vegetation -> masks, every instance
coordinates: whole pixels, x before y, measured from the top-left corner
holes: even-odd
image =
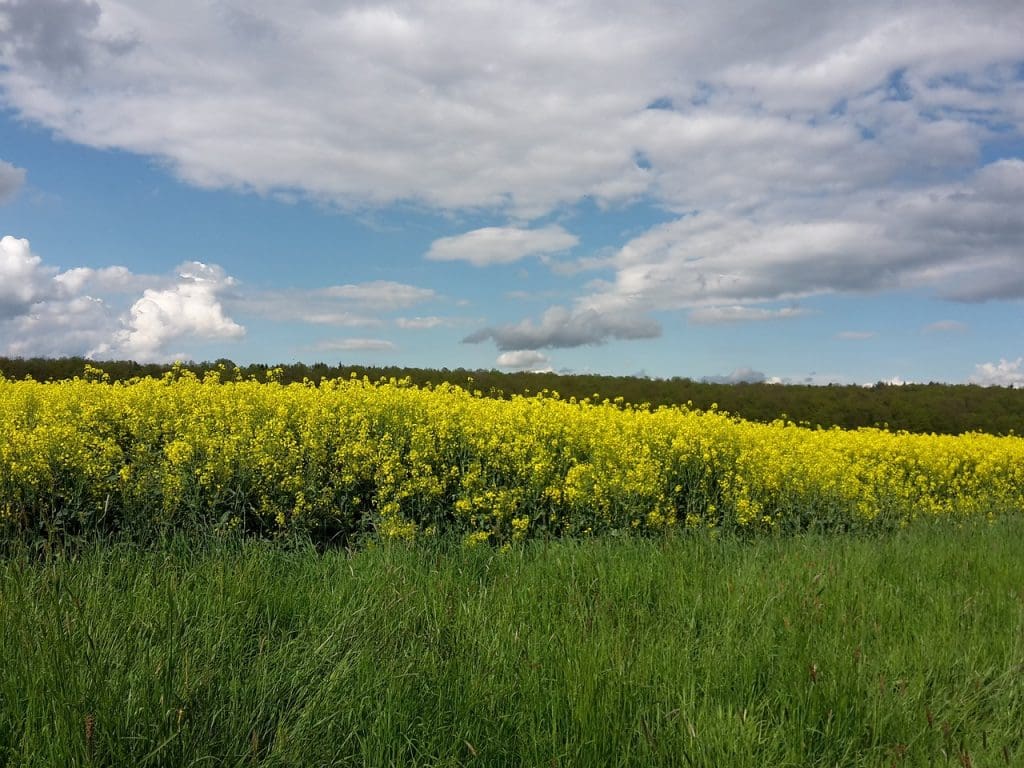
[[[625,539],[525,543],[508,550],[391,543],[354,553],[288,548],[260,541],[178,539],[152,549],[103,544],[41,562],[15,546],[0,563],[0,765],[34,766],[609,766],[804,767],[1017,766],[1024,762],[1024,521],[1016,517],[972,527],[920,523],[886,537],[765,537],[749,540],[693,534],[657,540]]]
[[[760,423],[694,407],[631,406],[591,394],[485,397],[477,386],[348,377],[284,385],[282,371],[267,369],[254,381],[225,363],[197,374],[182,366],[148,379],[81,363],[77,378],[49,381],[0,378],[0,749],[0,766],[575,766],[1013,766],[1024,760],[1024,437],[806,428],[783,420]]]
[[[320,363],[314,365],[296,364],[275,367],[260,364],[240,367],[241,378],[263,378],[267,370],[279,370],[281,383],[349,377],[352,373],[375,381],[382,378],[408,379],[417,385],[451,383],[489,396],[506,398],[551,390],[579,399],[598,393],[601,399],[621,397],[628,403],[648,403],[653,406],[691,404],[697,409],[708,410],[714,402],[720,409],[754,421],[769,422],[782,417],[814,426],[851,428],[876,426],[919,433],[959,434],[973,430],[1002,435],[1024,432],[1024,389],[937,384],[854,386],[814,386],[758,384],[714,384],[682,378],[661,379],[544,373],[502,373],[497,371],[431,370],[387,367],[331,366]],[[69,379],[80,375],[91,362],[81,358],[47,359],[0,359],[0,372],[9,379],[33,378],[39,381]],[[115,381],[126,381],[136,376],[162,376],[171,366],[152,364],[144,365],[128,361],[113,361],[97,364]],[[230,371],[236,366],[228,359],[204,363],[189,363],[186,367],[202,378],[207,372],[223,367]]]
[[[708,527],[751,531],[864,528],[902,525],[919,517],[987,518],[1024,509],[1024,438],[973,434],[958,436],[898,434],[880,430],[812,430],[779,421],[766,425],[684,408],[622,408],[611,402],[565,401],[556,395],[500,400],[477,397],[449,385],[417,389],[406,382],[324,381],[318,386],[220,380],[215,371],[202,381],[181,368],[161,378],[109,385],[99,370],[88,371],[89,378],[51,383],[0,380],[0,534],[50,540],[97,533],[237,528],[270,536],[300,532],[321,541],[349,542],[364,535],[418,539],[454,535],[469,542],[503,544],[530,538],[622,532],[645,535]]]

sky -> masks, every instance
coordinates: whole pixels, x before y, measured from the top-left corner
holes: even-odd
[[[324,0],[0,0],[0,354],[150,361],[230,359],[240,364],[289,362],[521,370],[802,383],[945,382],[1024,386],[1024,8],[1020,0],[634,2],[355,2]]]

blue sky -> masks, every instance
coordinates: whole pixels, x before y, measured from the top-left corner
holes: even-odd
[[[68,355],[146,360],[230,358],[238,362],[315,362],[589,372],[801,382],[942,381],[1024,385],[1024,8],[1016,3],[636,3],[395,3],[109,0],[0,0],[0,355]]]

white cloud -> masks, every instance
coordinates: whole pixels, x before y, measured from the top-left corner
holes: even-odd
[[[691,214],[653,228],[628,242],[605,265],[615,268],[614,280],[596,283],[596,292],[580,302],[607,311],[627,306],[649,310],[725,306],[747,307],[756,302],[792,299],[831,292],[863,292],[909,288],[929,288],[943,297],[963,301],[1024,297],[1024,265],[1020,258],[1019,244],[1024,241],[1024,217],[1019,216],[1019,201],[1024,193],[1024,160],[1002,160],[985,167],[962,182],[930,185],[921,189],[847,196],[840,206],[829,198],[800,204],[800,221],[794,222],[793,202],[764,206],[756,216],[712,212]]]
[[[784,194],[813,195],[884,183],[971,162],[992,125],[1017,126],[1023,107],[1003,95],[1015,92],[1024,14],[1018,4],[997,1],[891,3],[875,0],[849,5],[800,0],[784,6],[763,1],[733,7],[708,0],[689,4],[564,2],[426,4],[403,0],[385,5],[334,6],[315,0],[288,3],[124,0],[9,0],[0,6],[0,85],[11,108],[75,141],[160,157],[183,179],[196,185],[295,194],[356,207],[411,199],[444,209],[498,207],[528,218],[586,198],[608,205],[647,195],[678,208],[760,204]]]
[[[393,309],[404,308],[436,298],[438,294],[433,290],[391,281],[374,281],[358,284],[349,284],[329,287],[313,294],[372,306],[377,309]]]
[[[422,330],[435,328],[444,325],[446,321],[442,318],[435,316],[428,316],[422,317],[418,316],[409,318],[405,317],[400,317],[395,319],[395,325],[401,328],[406,329]]]
[[[703,307],[690,311],[687,316],[689,322],[701,325],[762,321],[793,318],[811,314],[810,310],[799,307],[787,307],[776,309],[771,309],[739,305],[730,305],[726,306],[713,306]]]
[[[135,274],[124,266],[112,266],[98,269],[83,267],[69,269],[56,275],[53,279],[68,294],[77,294],[87,290],[103,293],[138,293],[162,279],[156,276]]]
[[[857,341],[868,340],[876,337],[878,333],[870,331],[859,331],[850,330],[837,333],[835,338],[842,340],[848,340]]]
[[[293,318],[310,324],[329,325],[345,327],[354,327],[379,326],[383,324],[380,318],[348,312],[330,312],[304,311],[300,310],[294,313]]]
[[[220,267],[199,262],[187,262],[178,267],[178,280],[175,286],[166,290],[146,289],[143,294],[131,307],[123,329],[116,333],[112,344],[104,343],[89,351],[89,356],[106,357],[127,357],[141,362],[168,358],[168,346],[186,338],[219,339],[237,339],[245,335],[245,329],[225,314],[218,294],[234,282]]]
[[[89,33],[97,27],[101,11],[97,3],[86,0],[7,0],[0,8],[0,43],[9,55],[23,63],[54,75],[65,71],[85,68],[91,56],[91,41]]]
[[[330,325],[342,327],[378,327],[384,324],[381,314],[437,299],[439,295],[433,290],[391,281],[374,281],[364,283],[340,285],[310,290],[288,289],[269,291],[249,291],[226,296],[224,301],[233,313],[270,318],[281,321],[294,321],[317,325]]]
[[[464,261],[476,266],[513,263],[529,256],[544,255],[566,251],[578,244],[579,238],[557,225],[552,225],[538,229],[528,229],[517,227],[486,227],[455,236],[441,238],[434,241],[426,255],[427,259],[438,261]]]
[[[381,339],[365,338],[347,338],[343,339],[323,341],[316,344],[316,349],[320,351],[392,351],[398,348],[393,342]]]
[[[541,372],[552,371],[551,362],[548,356],[536,350],[516,350],[501,353],[496,360],[497,367],[518,371],[530,371]]]
[[[80,356],[104,341],[112,338],[120,326],[116,313],[100,298],[88,296],[76,296],[65,300],[48,300],[35,305],[30,312],[10,320],[6,325],[9,330],[9,342],[3,350],[4,354],[23,357],[44,356]],[[0,324],[0,341],[8,335],[5,331],[5,324]]]
[[[632,315],[624,313],[600,312],[590,308],[582,307],[572,310],[562,307],[551,307],[543,315],[538,324],[528,319],[517,324],[484,328],[469,335],[463,341],[467,343],[478,343],[491,339],[501,351],[513,351],[526,349],[563,348],[602,344],[611,339],[645,339],[659,337],[662,329],[653,319],[640,315]]]
[[[5,235],[0,241],[0,319],[25,314],[34,303],[44,300],[54,292],[53,279],[54,269],[42,266],[42,258],[33,253],[28,240]]]
[[[0,205],[12,200],[24,183],[25,177],[25,170],[0,159]]]
[[[342,327],[372,327],[384,325],[380,318],[362,311],[352,311],[347,304],[325,297],[321,291],[284,290],[271,292],[235,293],[225,297],[225,303],[233,314],[262,317],[278,321]]]
[[[565,291],[559,290],[522,290],[517,289],[504,292],[505,299],[506,298],[516,302],[534,302],[538,301],[549,302],[556,299],[565,298]]]
[[[100,358],[130,358],[141,361],[162,360],[189,355],[180,348],[198,340],[233,341],[245,336],[245,327],[233,318],[238,315],[343,327],[377,327],[385,325],[383,313],[437,298],[435,291],[398,282],[378,281],[308,290],[288,289],[262,291],[241,287],[221,267],[192,261],[181,264],[173,276],[135,274],[123,266],[55,268],[32,251],[28,240],[7,236],[0,239],[0,355],[84,355]],[[391,342],[378,339],[353,338],[327,342],[325,349],[374,351],[396,349]],[[455,320],[432,316],[395,319],[395,325],[411,330],[456,324]]]
[[[194,339],[235,339],[244,334],[244,329],[224,313],[219,296],[235,282],[219,267],[191,261],[179,266],[176,278],[139,275],[119,266],[96,269],[82,267],[61,271],[44,263],[40,256],[32,252],[29,240],[6,236],[0,239],[0,353],[15,355],[84,355],[100,357],[129,357],[142,361],[168,358],[170,345]],[[128,307],[124,299],[141,293],[141,297]]]
[[[968,380],[972,383],[984,386],[1001,386],[1024,387],[1024,357],[1013,360],[1000,359],[998,363],[989,362],[976,365],[974,373]]]

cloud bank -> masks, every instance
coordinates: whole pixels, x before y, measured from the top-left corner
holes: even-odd
[[[802,0],[781,7],[768,1],[727,8],[710,0],[693,3],[524,2],[344,4],[183,0],[172,5],[156,0],[6,0],[0,7],[0,86],[13,109],[76,142],[161,157],[183,181],[201,186],[302,194],[343,206],[379,205],[408,199],[445,209],[502,209],[528,218],[586,198],[610,206],[648,196],[680,210],[758,204],[785,196],[841,193],[974,164],[979,144],[998,126],[1018,127],[1023,108],[1017,66],[1023,57],[1024,15],[1019,5],[991,0],[972,3],[868,0],[853,7]]]

